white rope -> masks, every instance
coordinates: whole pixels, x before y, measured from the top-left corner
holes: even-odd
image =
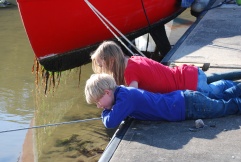
[[[116,38],[133,56],[134,54],[124,43],[112,30],[108,25],[108,24],[120,35],[134,48],[144,57],[146,57],[138,48],[131,43],[132,42],[128,40],[125,36],[126,35],[124,35],[104,16],[87,0],[85,0],[85,1],[90,8],[96,15],[107,28]]]

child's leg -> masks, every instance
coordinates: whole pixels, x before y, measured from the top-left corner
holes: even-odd
[[[229,80],[221,80],[213,82],[209,84],[207,82],[207,78],[204,72],[200,69],[198,71],[198,80],[197,91],[201,92],[205,95],[211,98],[218,99],[224,99],[224,94],[223,94],[225,90],[234,86],[238,84],[234,82]]]
[[[223,100],[219,100],[211,99],[203,94],[199,92],[186,90],[184,93],[186,108],[186,119],[196,119],[200,118],[204,119],[205,118],[215,118],[222,117],[230,115],[239,114],[241,114],[241,98],[233,98],[227,101]]]
[[[241,94],[235,95],[235,94],[234,92],[232,96],[227,96],[230,94],[226,93],[225,95],[225,91],[228,89],[233,88],[231,87],[236,87],[237,83],[234,82],[229,80],[220,80],[209,84],[208,86],[210,87],[210,92],[208,97],[216,99],[222,99],[229,100],[230,98],[234,98],[239,96]]]
[[[241,83],[238,83],[237,85],[225,90],[223,94],[223,98],[224,100],[228,100],[232,98],[241,97]]]

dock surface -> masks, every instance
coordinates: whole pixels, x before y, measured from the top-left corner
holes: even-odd
[[[241,162],[241,116],[230,116],[228,117],[203,120],[206,126],[197,130],[190,129],[195,125],[195,120],[191,120],[180,122],[164,122],[132,121],[127,130],[113,137],[99,161],[122,162],[154,162],[158,161],[175,162],[192,162],[196,161],[201,162]],[[209,74],[222,72],[241,71],[241,7],[234,4],[225,4],[220,7],[209,10],[198,18],[198,19],[182,37],[164,59],[164,61],[200,63],[210,63],[210,67],[205,73]],[[216,0],[213,6],[219,5],[221,1]]]

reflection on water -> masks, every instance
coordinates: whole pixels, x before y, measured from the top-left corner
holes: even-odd
[[[60,82],[59,87],[55,88],[55,92],[49,91],[47,97],[44,94],[44,89],[40,84],[38,89],[35,89],[35,75],[31,73],[33,62],[34,64],[34,54],[31,48],[20,18],[17,6],[13,6],[10,8],[0,8],[0,39],[1,37],[0,50],[1,57],[0,62],[0,73],[1,77],[0,86],[0,131],[9,130],[29,127],[32,120],[34,125],[41,125],[90,118],[99,117],[101,112],[94,106],[87,105],[84,98],[83,89],[86,80],[92,72],[90,64],[82,67],[81,81],[79,85],[79,69],[63,72]],[[84,123],[79,123],[59,126],[34,129],[33,131],[29,130],[32,134],[26,136],[27,130],[4,133],[0,134],[1,141],[0,156],[0,161],[9,162],[16,162],[20,160],[20,155],[23,162],[28,162],[34,159],[39,162],[44,161],[97,161],[108,142],[110,137],[100,120],[96,121],[91,121]],[[27,149],[32,147],[32,150]]]
[[[1,40],[0,47],[0,79],[0,130],[8,130],[48,124],[85,119],[95,118],[100,116],[101,110],[97,109],[94,105],[87,105],[84,96],[84,86],[86,79],[90,76],[92,72],[90,64],[81,67],[81,77],[79,82],[79,68],[63,72],[61,78],[59,86],[54,89],[55,93],[50,87],[46,97],[44,94],[44,88],[41,84],[41,79],[38,88],[35,87],[35,75],[31,73],[32,67],[34,60],[34,54],[31,48],[21,21],[17,6],[13,6],[9,8],[0,8],[0,36]],[[32,162],[33,160],[41,162],[50,162],[61,161],[66,162],[97,161],[108,143],[115,130],[106,130],[100,120],[91,121],[72,124],[55,126],[4,133],[0,133],[0,161],[9,162],[16,162],[21,160],[24,162]],[[170,35],[171,39],[171,44],[175,44],[176,41],[191,23],[194,18],[190,16],[189,11],[183,13],[178,20],[173,22],[177,34],[172,31]],[[188,21],[179,21],[184,19],[188,19]]]
[[[33,63],[33,53],[28,41],[19,16],[18,11],[16,6],[9,8],[0,8],[0,37],[1,41],[0,46],[0,113],[0,130],[6,130],[27,127],[29,126],[29,123],[33,116],[34,108],[33,92],[34,88],[34,77],[31,73],[31,67]],[[0,134],[0,161],[9,162],[16,162],[18,159],[21,153],[23,141],[26,135],[26,131],[17,131],[19,132],[3,133]]]
[[[42,129],[35,130],[35,144],[38,156],[38,162],[57,161],[61,161],[65,162],[70,161],[97,161],[105,148],[110,138],[106,132],[101,120],[96,120],[94,121],[88,121],[84,123],[80,123],[53,127],[49,127]],[[94,105],[87,105],[84,96],[84,88],[86,80],[92,74],[91,64],[89,64],[81,67],[82,74],[79,83],[79,70],[78,68],[68,71],[62,73],[59,87],[55,89],[55,92],[52,92],[51,87],[46,98],[43,92],[43,87],[36,91],[36,100],[35,125],[40,125],[52,123],[55,123],[85,119],[95,118],[100,116],[101,110],[97,109]]]

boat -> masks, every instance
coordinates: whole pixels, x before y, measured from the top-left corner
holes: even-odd
[[[129,39],[132,40],[138,37],[162,26],[182,13],[187,8],[181,8],[179,0],[120,0],[116,1],[102,0],[74,0],[70,1],[56,0],[17,0],[18,5],[21,18],[33,51],[39,63],[48,71],[57,72],[75,68],[90,62],[90,54],[99,44],[105,40],[115,40],[117,39],[103,23],[87,3],[88,2],[96,9],[124,35]]]

